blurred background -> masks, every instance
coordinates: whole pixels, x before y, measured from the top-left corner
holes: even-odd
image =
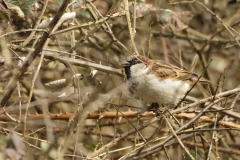
[[[239,1],[220,1],[200,0],[194,1],[168,0],[128,0],[78,0],[70,1],[58,23],[51,23],[64,1],[60,0],[22,0],[14,1],[2,0],[0,6],[0,98],[1,102],[0,131],[1,154],[4,158],[15,159],[86,159],[86,157],[100,159],[125,159],[129,158],[152,159],[209,159],[238,159],[240,152],[238,119],[239,121],[239,83],[240,77],[239,56]],[[157,116],[152,112],[143,112],[147,104],[133,94],[125,85],[126,79],[120,64],[137,54],[143,55],[153,59],[163,60],[184,69],[202,76],[208,83],[201,86],[196,86],[189,94],[189,98],[179,107],[185,107],[194,103],[193,107],[182,110],[177,113],[186,113],[184,117],[179,116],[177,121],[170,115],[166,113],[167,120],[160,116],[152,123],[147,124]],[[161,145],[162,149],[145,156],[140,152],[138,147],[148,148],[164,141],[173,134],[167,122],[176,130],[191,120],[193,112],[196,116],[208,105],[213,103],[217,98],[221,99],[216,108],[205,111],[201,120],[196,120],[183,130],[192,136],[186,137],[178,135],[186,149],[174,137],[167,143]],[[37,56],[24,72],[24,62],[34,50]],[[14,83],[14,92],[6,99],[8,90]],[[42,42],[42,38],[48,31],[52,29],[46,41]],[[144,129],[137,128],[140,124],[146,124]],[[195,104],[201,99],[205,99],[204,103]],[[44,44],[41,50],[37,50],[40,44]],[[128,134],[125,138],[121,139],[121,134]],[[23,74],[19,82],[19,73]],[[128,133],[132,129],[136,129],[132,133]],[[133,155],[128,153],[139,151]],[[40,58],[43,53],[45,58]]]

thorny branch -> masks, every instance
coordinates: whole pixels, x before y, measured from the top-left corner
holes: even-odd
[[[3,1],[0,4],[1,13],[0,18],[0,39],[0,72],[0,106],[1,136],[10,135],[14,133],[21,136],[25,135],[26,139],[16,138],[11,140],[18,143],[22,142],[35,151],[34,156],[42,155],[47,158],[58,159],[64,159],[69,157],[78,158],[109,159],[117,157],[119,159],[139,159],[145,157],[151,159],[170,159],[177,156],[171,154],[172,150],[177,154],[178,158],[213,159],[230,157],[235,160],[239,154],[239,145],[234,142],[239,140],[237,135],[240,130],[239,98],[240,92],[239,83],[239,56],[238,52],[239,42],[239,7],[230,7],[230,2],[200,1],[195,0],[185,1],[153,1],[148,3],[141,1],[118,0],[113,3],[109,1],[70,1],[64,1],[58,11],[51,6],[59,7],[55,1],[44,2],[40,1],[41,6],[34,4],[36,16],[24,13],[24,19],[20,27],[13,23],[19,14],[11,12],[12,8]],[[165,120],[159,120],[153,112],[144,111],[140,109],[146,106],[124,86],[124,76],[119,64],[133,54],[147,55],[152,59],[166,59],[171,63],[175,64],[179,62],[188,71],[200,73],[209,61],[213,59],[208,69],[208,76],[204,75],[212,85],[212,93],[203,93],[194,87],[189,94],[193,97],[184,99],[177,109],[169,110],[174,120],[169,119],[166,114],[162,115]],[[50,90],[46,84],[58,81],[62,79],[66,80],[69,85],[58,87]],[[47,29],[36,29],[44,19],[53,19]],[[14,63],[12,53],[16,56],[16,61],[28,54],[27,58],[21,66]],[[64,13],[73,15],[70,21],[59,21]],[[46,152],[37,145],[48,142],[52,144]],[[85,76],[77,82],[72,76],[76,74]],[[37,107],[44,110],[44,114],[35,114]],[[175,4],[172,8],[160,8],[165,4]],[[49,153],[57,150],[55,158]],[[129,108],[138,109],[142,112],[128,110]],[[18,94],[14,92],[18,81]],[[25,117],[21,114],[21,110],[26,111]],[[103,12],[104,4],[109,7]],[[2,151],[9,150],[7,145]],[[91,146],[91,151],[84,146]],[[27,24],[31,19],[34,23]],[[209,86],[204,86],[206,91]],[[32,81],[32,87],[28,85]],[[38,86],[43,86],[40,90]],[[218,76],[223,75],[222,79]],[[20,149],[16,147],[11,149]]]

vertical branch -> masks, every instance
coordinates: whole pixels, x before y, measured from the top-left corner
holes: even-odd
[[[129,10],[128,0],[123,0],[124,4],[125,13],[127,20],[128,28],[131,41],[134,51],[135,54],[139,55],[139,54],[136,47],[134,40],[134,36],[135,34],[132,28],[131,24],[131,20]]]
[[[46,0],[42,3],[44,4],[41,14],[38,19],[35,26],[34,25],[34,29],[37,29],[45,12],[46,8],[48,4],[48,0]],[[32,39],[36,32],[36,30],[32,31],[31,33],[26,40],[22,43],[20,45],[21,48],[26,46]]]
[[[37,43],[35,47],[34,51],[29,54],[24,62],[23,61],[22,67],[20,67],[15,71],[14,75],[8,84],[2,98],[0,102],[0,107],[4,107],[14,91],[17,85],[17,81],[21,81],[24,75],[28,68],[38,55],[41,53],[46,42],[54,27],[57,23],[63,14],[70,0],[65,0],[63,2],[55,16],[51,22],[48,29],[48,32],[44,32],[43,35]]]

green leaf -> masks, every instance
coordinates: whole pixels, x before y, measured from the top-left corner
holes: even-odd
[[[60,5],[63,3],[63,0],[53,0]]]
[[[27,12],[28,14],[29,6],[35,3],[37,1],[35,0],[27,0],[24,2],[19,6],[26,16]]]
[[[49,152],[48,156],[52,157],[50,158],[56,159],[58,156],[58,151],[57,153],[56,149],[52,148]],[[49,149],[50,146],[51,148],[51,144],[50,144],[46,142],[41,142],[40,146],[41,146],[42,151],[45,152]]]
[[[9,3],[13,5],[14,5],[18,6],[19,4],[20,3],[16,0],[6,0],[3,2]]]

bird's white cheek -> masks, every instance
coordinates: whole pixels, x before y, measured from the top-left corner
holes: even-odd
[[[149,69],[145,64],[139,63],[141,64],[136,64],[132,66],[131,65],[130,71],[131,69],[131,76],[133,77],[137,77],[146,75],[149,71]]]

